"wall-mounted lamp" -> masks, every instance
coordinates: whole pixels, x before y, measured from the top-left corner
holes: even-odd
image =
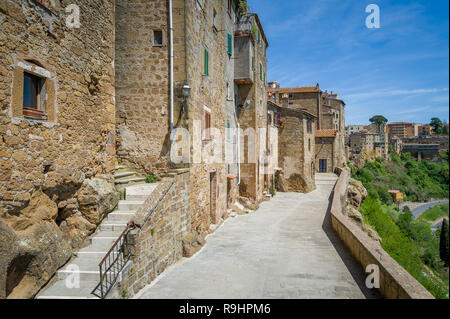
[[[182,89],[182,96],[186,99],[190,97],[191,89],[188,85],[184,85]]]

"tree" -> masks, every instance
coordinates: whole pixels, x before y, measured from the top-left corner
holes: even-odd
[[[433,130],[435,134],[439,134],[441,131],[442,125],[443,125],[442,121],[438,118],[434,117],[433,119],[432,117],[430,124],[433,128]]]
[[[377,125],[377,129],[378,133],[382,133],[381,130],[381,129],[384,124],[385,126],[388,121],[384,116],[380,115],[375,115],[377,116],[373,116],[369,121],[372,123]]]
[[[389,120],[384,117],[385,116],[379,115],[375,115],[377,116],[373,116],[370,120],[371,123],[382,124],[386,124],[388,121]]]
[[[449,264],[449,224],[447,219],[444,219],[441,230],[440,239],[440,248],[439,246],[440,252],[440,257],[441,259],[444,263],[447,268]]]
[[[402,230],[407,237],[411,237],[411,226],[413,219],[412,214],[408,207],[406,206],[403,211],[405,211],[403,213],[399,215],[397,222],[398,227]]]

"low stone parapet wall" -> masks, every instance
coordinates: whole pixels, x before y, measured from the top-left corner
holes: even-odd
[[[374,240],[354,223],[350,219],[345,213],[344,209],[346,205],[348,187],[350,178],[350,174],[347,169],[343,169],[335,186],[332,197],[331,212],[332,227],[350,251],[354,258],[361,264],[364,269],[369,265],[378,265],[380,273],[380,286],[379,291],[385,298],[392,299],[435,299],[432,295],[413,277],[402,267],[384,250],[379,242]]]
[[[149,284],[169,266],[175,263],[183,257],[183,239],[191,230],[191,222],[188,207],[188,193],[189,171],[180,170],[171,177],[163,179],[152,194],[138,211],[133,221],[138,227],[131,232],[128,239],[130,244],[133,257],[122,272],[118,281],[109,298],[131,297],[144,287]]]

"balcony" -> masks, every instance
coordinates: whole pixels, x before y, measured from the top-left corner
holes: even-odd
[[[234,40],[235,58],[235,81],[238,85],[247,84],[251,85],[254,81],[254,69],[255,65],[253,44],[252,37],[251,35],[244,33],[240,35],[236,35]]]

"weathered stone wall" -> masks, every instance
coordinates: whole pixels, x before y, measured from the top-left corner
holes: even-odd
[[[111,177],[114,167],[115,144],[114,67],[114,9],[111,1],[87,0],[76,1],[80,11],[80,28],[69,28],[66,24],[67,13],[65,9],[72,1],[56,1],[53,13],[32,1],[0,0],[0,223],[9,235],[10,241],[1,241],[0,297],[31,297],[71,255],[71,248],[79,247],[85,237],[95,230],[97,221],[116,205],[118,199]],[[23,104],[24,71],[38,76],[46,83],[41,98],[41,109],[46,115],[42,119],[32,120],[24,117]],[[100,201],[107,199],[102,203],[92,201],[93,197]]]
[[[317,117],[319,119],[316,123],[317,129],[323,129],[321,125],[323,121],[322,100],[320,92],[309,92],[307,93],[294,93],[293,98],[288,101],[296,105],[300,105],[303,107],[309,112]]]
[[[138,211],[133,221],[139,227],[129,235],[130,248],[133,253],[131,261],[122,272],[121,279],[111,295],[112,299],[127,291],[127,297],[131,297],[161,274],[166,268],[179,260],[183,255],[183,238],[192,231],[189,209],[188,210],[190,176],[189,172],[180,170],[176,176],[163,179],[152,194]]]
[[[227,114],[226,109],[226,82],[225,73],[228,57],[226,44],[227,42],[226,33],[214,30],[212,14],[215,9],[217,13],[217,30],[223,30],[226,6],[223,0],[206,0],[201,2],[201,9],[195,1],[185,1],[186,29],[186,62],[187,82],[191,89],[191,96],[188,101],[189,127],[192,136],[191,149],[205,150],[203,159],[201,163],[192,163],[190,167],[191,175],[196,177],[190,180],[190,198],[189,205],[192,215],[192,228],[202,231],[208,231],[211,224],[218,224],[226,212],[227,202],[227,167],[225,163],[224,148],[223,143],[225,136]],[[203,139],[201,129],[207,110],[211,115],[211,128],[215,128],[211,133],[212,141]],[[205,48],[209,53],[209,75],[204,75],[204,52]],[[214,154],[211,147],[214,141],[221,141],[220,154]],[[208,163],[208,157],[215,157],[219,158],[219,163]],[[213,182],[209,180],[214,176]]]
[[[239,122],[243,132],[250,128],[255,134],[255,142],[249,145],[246,140],[241,137],[241,143],[245,142],[243,150],[245,154],[241,154],[241,174],[240,195],[253,201],[256,205],[262,200],[265,182],[264,165],[261,159],[265,153],[266,145],[266,141],[259,136],[260,129],[267,129],[267,96],[266,92],[267,80],[267,66],[266,43],[262,35],[263,30],[259,30],[261,34],[258,42],[258,35],[250,36],[253,46],[250,52],[253,52],[254,57],[253,74],[253,83],[239,85],[238,95],[239,101],[238,105],[244,105],[239,111]],[[249,21],[259,29],[260,28],[255,17],[250,17]],[[248,154],[256,155],[256,161],[250,160]],[[246,100],[250,102],[250,105],[245,105]],[[262,131],[262,136],[266,136],[265,131]]]
[[[162,173],[168,168],[170,141],[169,76],[169,53],[170,49],[168,23],[168,1],[162,0],[116,0],[116,31],[115,35],[116,45],[115,55],[116,91],[117,150],[119,161],[144,173]],[[162,45],[154,42],[156,32],[162,32]],[[182,57],[177,57],[176,66],[183,65]],[[174,18],[179,15],[178,9],[174,9]]]
[[[316,162],[315,166],[317,172],[319,172],[320,166],[320,160],[327,160],[327,173],[333,173],[335,167],[337,167],[336,162],[337,164],[336,149],[337,149],[336,145],[337,139],[334,137],[316,137],[315,140],[316,156],[315,154]]]
[[[306,193],[316,189],[315,180],[314,162],[315,146],[315,133],[314,122],[312,132],[308,134],[307,127],[307,122],[308,118],[301,112],[284,108],[281,108],[281,117],[283,124],[279,131],[279,143],[278,147],[279,153],[278,159],[280,168],[284,171],[280,181],[283,186],[283,191],[288,192],[299,192]]]
[[[374,240],[366,233],[345,215],[345,205],[347,198],[348,188],[350,176],[348,169],[343,169],[333,192],[331,211],[332,227],[350,251],[354,258],[360,263],[364,270],[369,265],[378,265],[380,272],[380,292],[385,298],[392,299],[434,299],[432,295],[413,277],[392,258],[384,251],[379,242]]]

